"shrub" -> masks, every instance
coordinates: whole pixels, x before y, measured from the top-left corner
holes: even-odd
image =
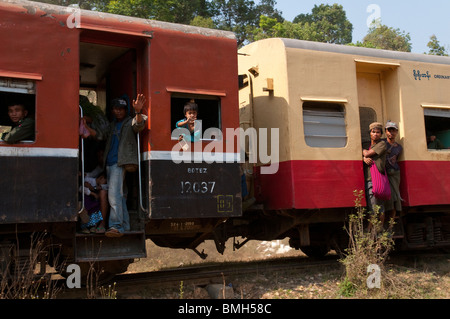
[[[52,299],[56,297],[60,289],[56,287],[56,281],[52,280],[50,276],[35,272],[42,262],[45,266],[46,261],[43,259],[49,250],[45,243],[45,234],[36,234],[32,233],[30,237],[31,245],[27,248],[21,249],[18,242],[8,248],[4,248],[0,255],[3,262],[0,266],[0,299]]]
[[[349,215],[348,224],[345,228],[349,236],[349,246],[345,251],[340,261],[345,267],[345,278],[340,285],[340,291],[341,295],[348,297],[354,296],[357,292],[368,293],[367,280],[370,274],[367,273],[369,265],[377,265],[383,275],[384,271],[384,265],[386,258],[393,249],[394,243],[390,233],[384,229],[380,217],[380,208],[376,206],[373,212],[366,212],[365,208],[360,205],[364,196],[364,191],[354,191],[356,213]],[[391,220],[390,223],[392,229],[393,220]],[[381,280],[381,287],[383,287],[383,280]]]

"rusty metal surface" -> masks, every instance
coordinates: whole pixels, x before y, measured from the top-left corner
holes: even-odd
[[[176,164],[171,161],[151,161],[150,168],[151,174],[150,178],[152,186],[150,192],[151,219],[177,218],[218,218],[242,215],[241,206],[241,189],[238,163],[184,163]]]
[[[17,223],[36,223],[76,221],[78,200],[77,183],[77,158],[25,157],[0,157],[0,166],[3,171],[0,181],[0,203],[0,223],[4,224]]]
[[[146,253],[144,232],[140,231],[132,231],[130,232],[125,232],[122,237],[114,238],[106,237],[105,235],[91,234],[87,235],[81,234],[77,234],[75,238],[76,243],[75,256],[75,262],[93,262],[125,259],[142,258],[146,258]]]

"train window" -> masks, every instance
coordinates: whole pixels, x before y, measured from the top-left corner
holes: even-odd
[[[450,149],[450,109],[429,108],[425,108],[424,111],[425,119],[425,123],[427,142],[428,149],[432,150],[436,149],[440,150],[445,149]]]
[[[345,147],[347,143],[347,139],[345,117],[345,110],[342,104],[319,102],[305,102],[303,105],[303,119],[305,139],[308,146],[322,148],[340,148]]]
[[[221,130],[221,111],[220,98],[211,96],[184,94],[172,94],[171,101],[171,126],[172,130],[176,128],[176,123],[180,120],[185,118],[183,110],[186,103],[193,99],[198,106],[198,114],[197,119],[202,121],[202,140],[211,140],[219,138],[219,136],[211,135],[213,136],[205,136],[204,134],[207,129],[216,129]]]
[[[35,139],[34,129],[35,113],[35,82],[30,80],[12,78],[0,77],[0,142],[4,143],[4,139],[12,137],[8,134],[17,124],[17,119],[11,119],[8,113],[9,107],[15,105],[21,105],[25,112],[24,112],[25,117],[33,121],[28,121],[23,125],[27,128],[30,123],[32,132],[26,136],[21,137],[16,135],[19,140],[16,141],[10,140],[10,143],[25,142],[33,142]]]

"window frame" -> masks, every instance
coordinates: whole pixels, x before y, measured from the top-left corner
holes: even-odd
[[[28,76],[25,74],[4,74],[0,71],[0,113],[1,111],[0,120],[0,125],[5,126],[11,126],[9,125],[4,125],[5,120],[11,124],[12,124],[7,114],[7,107],[13,104],[14,100],[18,104],[25,104],[28,113],[27,117],[32,117],[36,124],[36,119],[37,109],[36,105],[37,89],[37,80],[42,80],[42,77],[37,75],[32,76]],[[34,140],[22,140],[13,144],[35,144],[37,139],[36,132],[36,126],[35,129]],[[6,141],[0,140],[0,145],[9,145]]]
[[[184,118],[183,110],[185,103],[192,99],[196,102],[199,107],[199,113],[198,119],[202,121],[202,138],[199,140],[202,141],[208,142],[213,141],[217,141],[222,139],[222,134],[218,137],[213,139],[207,139],[203,138],[204,133],[208,129],[213,128],[217,129],[222,132],[222,100],[220,95],[212,95],[200,94],[176,92],[172,92],[170,96],[170,114],[171,132],[176,128],[176,123],[180,120]],[[202,105],[200,101],[211,101],[208,103],[212,104],[216,101],[217,114],[217,118],[212,120],[210,119],[211,115],[214,111],[209,110],[209,116],[207,121],[217,123],[217,127],[209,125],[204,127],[204,119],[202,119],[202,110],[212,106]],[[171,135],[171,140],[176,140],[178,139]],[[177,100],[176,104],[174,106],[174,100]]]
[[[304,100],[301,107],[303,118],[303,132],[306,145],[312,148],[322,148],[341,149],[346,147],[349,142],[346,118],[346,102],[342,100]],[[317,131],[317,127],[313,127],[313,124],[317,124],[321,125],[329,131],[336,131],[338,134],[338,129],[332,127],[341,126],[345,132],[345,135],[335,135],[326,133],[324,134],[311,134],[312,131]],[[329,139],[345,139],[344,143],[334,145],[331,143],[327,144]],[[326,113],[331,114],[335,112],[333,108],[340,109],[335,114],[339,116],[325,116],[321,119],[321,114],[326,115]],[[313,143],[313,140],[322,141],[322,143]],[[338,124],[338,118],[343,120]]]
[[[427,151],[431,152],[438,151],[450,151],[450,143],[442,142],[443,139],[440,133],[447,132],[450,136],[450,106],[440,105],[434,105],[422,104],[423,109],[424,121],[425,133],[427,141],[426,140]],[[444,144],[444,148],[440,149],[428,148],[428,138],[433,135],[434,135]],[[438,130],[435,129],[431,130],[433,126],[440,125],[445,121],[448,123],[448,126],[444,125],[447,128],[443,130],[442,127]],[[431,134],[435,132],[437,134]]]

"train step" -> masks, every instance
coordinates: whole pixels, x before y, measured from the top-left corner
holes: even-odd
[[[108,237],[104,234],[98,234],[94,233],[90,234],[77,233],[75,237],[75,262],[89,262],[104,261],[139,258],[146,258],[145,231],[129,231],[123,233],[123,236],[119,237]]]
[[[394,225],[394,230],[392,238],[395,239],[403,239],[404,237],[404,230],[403,225],[402,218],[398,216],[397,215],[394,219],[395,224]]]

